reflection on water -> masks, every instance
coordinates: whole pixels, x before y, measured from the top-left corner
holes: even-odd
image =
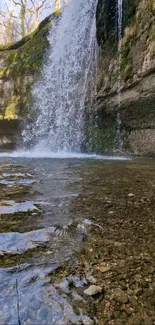
[[[68,276],[65,272],[66,263],[70,262],[76,271],[78,261],[76,257],[76,253],[89,234],[89,230],[104,229],[104,223],[110,222],[109,215],[113,214],[118,207],[120,214],[126,213],[125,208],[126,196],[139,195],[141,188],[133,186],[131,179],[133,175],[138,185],[138,180],[145,183],[145,178],[149,179],[150,186],[153,186],[152,171],[154,167],[153,162],[120,162],[74,159],[44,159],[0,158],[0,189],[1,193],[0,204],[0,280],[0,307],[1,305],[0,316],[1,323],[10,324],[19,324],[19,315],[22,324],[48,324],[52,325],[63,324],[93,324],[94,320],[87,312],[87,304],[90,303],[82,293],[90,281],[81,275],[78,276],[72,273]],[[56,271],[61,269],[61,279],[57,279]],[[19,298],[19,311],[17,306]],[[109,211],[105,213],[108,206]]]

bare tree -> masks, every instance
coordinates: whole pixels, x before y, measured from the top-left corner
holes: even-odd
[[[18,33],[19,29],[17,23],[15,14],[13,8],[9,7],[9,6],[6,1],[5,6],[5,10],[0,9],[0,30],[1,40],[3,40],[3,43],[11,43],[15,41],[18,37]]]
[[[21,0],[15,1],[17,0],[11,0],[14,4],[14,5],[19,7],[19,15],[20,21],[21,35],[23,38],[26,34],[26,30],[27,22],[26,24],[27,18],[27,14],[29,11],[28,4],[28,0]]]
[[[31,5],[31,9],[30,7],[29,11],[32,15],[34,22],[34,27],[37,28],[37,25],[38,27],[40,21],[40,17],[41,17],[44,10],[49,9],[50,9],[50,7],[49,0],[30,0]]]
[[[0,42],[7,43],[11,43],[19,39],[24,37],[31,32],[36,28],[37,28],[40,22],[47,14],[54,9],[54,11],[60,10],[62,7],[68,3],[68,0],[11,0],[3,0],[4,5],[3,10],[0,6]]]

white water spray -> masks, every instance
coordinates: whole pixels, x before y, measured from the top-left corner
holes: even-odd
[[[123,16],[123,0],[118,0],[118,23],[117,21],[118,27],[118,78],[117,87],[118,103],[117,122],[117,133],[116,137],[117,143],[117,147],[121,152],[123,148],[123,143],[121,135],[121,119],[120,112],[121,94],[121,63],[122,45],[122,41],[121,43],[122,35]]]
[[[95,20],[96,12],[96,1],[92,0],[69,0],[63,11],[59,21],[51,29],[49,37],[50,47],[47,61],[43,68],[41,80],[37,84],[33,92],[35,104],[35,109],[37,118],[35,122],[27,127],[23,134],[25,143],[30,143],[34,145],[37,150],[49,150],[55,152],[64,151],[73,152],[80,152],[82,142],[84,127],[84,108],[90,69],[92,65],[92,60],[94,60],[94,52],[92,50],[96,41],[96,24]]]

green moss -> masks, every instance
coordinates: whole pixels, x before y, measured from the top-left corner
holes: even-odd
[[[98,0],[97,11],[96,19],[97,31],[97,40],[99,45],[104,49],[108,42],[113,48],[113,50],[117,51],[118,32],[116,23],[117,21],[118,9],[117,11],[118,1],[116,0],[111,1],[107,0]],[[136,17],[137,8],[139,4],[140,0],[124,0],[123,3],[123,30],[128,26],[135,21]],[[153,1],[151,0],[146,0],[149,1]]]
[[[123,3],[123,29],[127,26],[129,26],[135,19],[135,17],[138,5],[140,1],[141,0],[125,0]]]
[[[45,51],[48,45],[47,38],[46,38],[49,27],[49,24],[48,27],[43,29],[39,31],[37,35],[24,44],[23,46],[18,49],[10,51],[10,55],[8,57],[7,62],[7,66],[5,72],[7,76],[12,76],[14,77],[20,74],[27,72],[31,73],[37,71],[41,68]]]
[[[18,118],[18,113],[17,108],[16,101],[11,103],[6,107],[5,114],[5,119],[11,120],[9,119],[14,119]]]
[[[21,40],[14,44],[2,47],[1,45],[0,50],[2,51],[7,49],[10,53],[7,59],[6,65],[6,69],[1,72],[8,77],[10,76],[15,77],[18,75],[22,75],[27,72],[30,74],[40,70],[41,66],[42,66],[43,58],[45,51],[48,46],[47,36],[49,29],[52,24],[52,19],[56,19],[58,13],[54,13],[41,22],[37,29],[27,36]]]
[[[121,68],[120,70],[121,74],[121,78],[126,81],[126,80],[131,78],[132,76],[132,68],[133,66],[132,61],[132,57],[130,51],[130,43],[128,43],[130,42],[126,43],[122,46],[121,61]]]
[[[132,58],[130,57],[126,57],[125,59],[124,57],[121,63],[121,78],[126,81],[126,80],[131,78],[133,74],[132,67]]]
[[[92,132],[91,137],[91,138],[89,141],[88,147],[88,151],[92,152],[96,152],[99,154],[104,154],[111,153],[114,151],[115,147],[116,131],[115,126],[114,124],[106,127],[98,128],[99,127],[94,128],[94,132]]]
[[[92,114],[95,116],[87,116],[85,126],[85,132],[84,137],[83,150],[89,152],[95,152],[99,154],[109,154],[113,152],[115,148],[116,144],[116,118],[115,113],[111,115],[102,110],[99,111],[95,113],[97,114]]]

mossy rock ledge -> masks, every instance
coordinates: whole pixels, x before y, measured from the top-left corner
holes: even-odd
[[[97,37],[99,48],[99,60],[97,90],[96,109],[102,116],[104,125],[106,118],[113,120],[117,120],[118,110],[121,118],[121,135],[124,142],[124,150],[130,154],[138,156],[155,156],[155,4],[154,0],[124,0],[123,11],[123,33],[121,42],[122,46],[120,67],[118,64],[118,41],[116,24],[117,18],[117,5],[115,0],[112,5],[110,0],[99,0],[97,10]],[[119,74],[121,78],[121,94],[118,99],[118,78]],[[117,129],[117,122],[115,128]]]
[[[58,14],[60,14],[56,12],[49,16],[41,22],[37,29],[31,34],[22,39],[16,43],[5,46],[0,46],[0,120],[6,119],[9,120],[22,119],[26,117],[28,112],[28,105],[30,105],[30,101],[31,97],[30,92],[31,87],[37,79],[40,71],[42,67],[44,57],[49,44],[47,36],[48,34],[49,28],[52,24],[53,20],[58,19]]]
[[[55,12],[43,20],[35,31],[29,35],[14,44],[10,44],[6,46],[0,46],[0,150],[15,149],[17,145],[20,141],[20,137],[22,128],[23,120],[25,120],[32,106],[31,90],[32,86],[37,80],[39,76],[49,44],[48,39],[48,35],[49,29],[52,25],[53,21],[58,20],[60,12]]]

